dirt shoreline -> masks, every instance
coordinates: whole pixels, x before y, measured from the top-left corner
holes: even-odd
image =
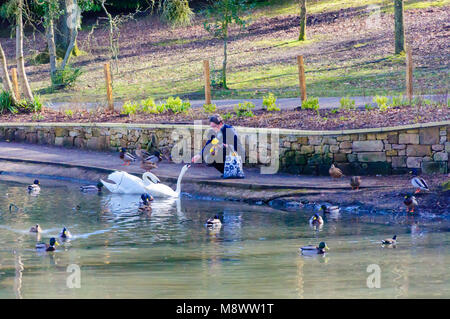
[[[285,196],[269,201],[269,205],[273,207],[285,210],[294,210],[300,207],[315,209],[323,204],[337,205],[341,207],[352,207],[356,206],[362,209],[372,212],[380,211],[391,212],[395,214],[401,213],[406,214],[406,207],[403,203],[404,195],[414,192],[412,185],[408,188],[393,185],[386,188],[381,188],[361,189],[357,191],[322,191],[316,194],[300,194],[293,196]],[[441,185],[450,180],[450,175],[444,175],[422,176],[430,185],[430,192],[421,192],[415,195],[419,204],[414,215],[419,216],[448,215],[450,212],[450,190],[444,190]],[[410,176],[405,176],[405,180],[411,178]]]

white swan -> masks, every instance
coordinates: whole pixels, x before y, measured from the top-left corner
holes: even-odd
[[[190,166],[191,165],[184,165],[178,177],[176,189],[175,191],[170,187],[161,183],[159,179],[153,174],[149,172],[144,173],[141,180],[140,178],[122,171],[118,171],[113,173],[108,176],[108,179],[114,182],[116,184],[108,183],[102,180],[101,181],[106,188],[112,193],[129,194],[137,194],[148,193],[155,197],[179,197],[181,192],[181,181],[184,175]]]

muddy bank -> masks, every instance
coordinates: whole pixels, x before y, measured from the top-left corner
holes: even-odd
[[[412,185],[407,188],[393,185],[385,188],[369,189],[364,189],[356,191],[321,191],[315,194],[300,194],[284,196],[272,200],[267,203],[274,208],[286,210],[294,210],[299,208],[316,209],[322,204],[331,205],[337,205],[341,207],[358,207],[372,212],[381,211],[396,213],[406,213],[406,207],[403,203],[404,196],[415,191]],[[449,177],[445,175],[431,177],[429,176],[425,178],[431,186],[430,192],[421,192],[415,195],[419,205],[416,209],[417,215],[441,215],[450,213],[450,190],[446,190],[441,186],[443,182],[448,181]]]

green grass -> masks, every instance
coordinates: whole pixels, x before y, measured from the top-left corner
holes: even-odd
[[[210,60],[211,73],[220,69],[222,60],[220,43],[214,48],[208,42],[208,47],[202,47],[196,51],[191,47],[196,41],[201,42],[210,40],[210,36],[173,39],[165,35],[149,45],[168,49],[159,55],[138,56],[120,64],[120,73],[113,76],[113,87],[114,97],[116,101],[137,100],[152,97],[158,100],[173,96],[194,99],[204,99],[203,66],[204,52],[216,49],[215,58]],[[261,36],[247,39],[243,32],[234,43],[230,43],[228,82],[230,90],[212,90],[213,99],[236,98],[261,98],[269,92],[273,92],[277,97],[298,97],[298,67],[296,63],[295,55],[307,50],[313,50],[312,57],[322,55],[320,42],[334,40],[335,34],[317,34],[305,41],[296,41],[295,37]],[[348,44],[343,50],[356,50],[361,53],[359,58],[336,60],[319,57],[312,62],[305,55],[305,61],[308,96],[324,97],[329,96],[397,95],[405,90],[405,57],[392,55],[372,56],[365,54],[371,43],[365,36]],[[104,101],[106,93],[104,78],[103,64],[86,63],[83,67],[83,72],[74,88],[57,91],[49,90],[50,80],[44,76],[34,78],[31,84],[33,89],[41,94],[43,101],[60,101],[93,102]],[[448,88],[445,65],[440,61],[427,69],[418,67],[414,71],[414,85],[415,93],[439,93]],[[380,0],[312,0],[308,2],[309,13],[315,13],[338,10],[350,7],[364,7],[370,4],[390,4],[383,9],[388,11],[392,6],[392,1]],[[262,3],[250,16],[252,20],[262,16],[270,17],[298,13],[298,1],[280,1],[272,6]],[[406,9],[450,5],[450,0],[432,1],[406,0]]]

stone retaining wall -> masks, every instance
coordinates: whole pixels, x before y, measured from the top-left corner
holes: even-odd
[[[413,169],[427,173],[447,173],[450,169],[448,158],[450,151],[450,121],[442,122],[383,128],[339,131],[316,131],[278,130],[247,128],[238,128],[237,131],[246,147],[247,158],[250,153],[256,151],[258,147],[265,147],[270,150],[271,144],[270,134],[278,132],[280,169],[289,173],[328,175],[328,170],[332,162],[341,168],[346,175],[400,174],[407,173]],[[109,151],[117,151],[121,146],[133,149],[139,144],[145,149],[152,135],[156,136],[158,148],[169,153],[175,143],[173,132],[175,128],[192,134],[191,147],[195,145],[194,137],[195,133],[192,125],[113,124],[48,123],[0,123],[0,140],[41,144]],[[257,141],[261,132],[269,132],[267,143],[260,140],[258,145]],[[204,126],[205,132],[208,126]]]

